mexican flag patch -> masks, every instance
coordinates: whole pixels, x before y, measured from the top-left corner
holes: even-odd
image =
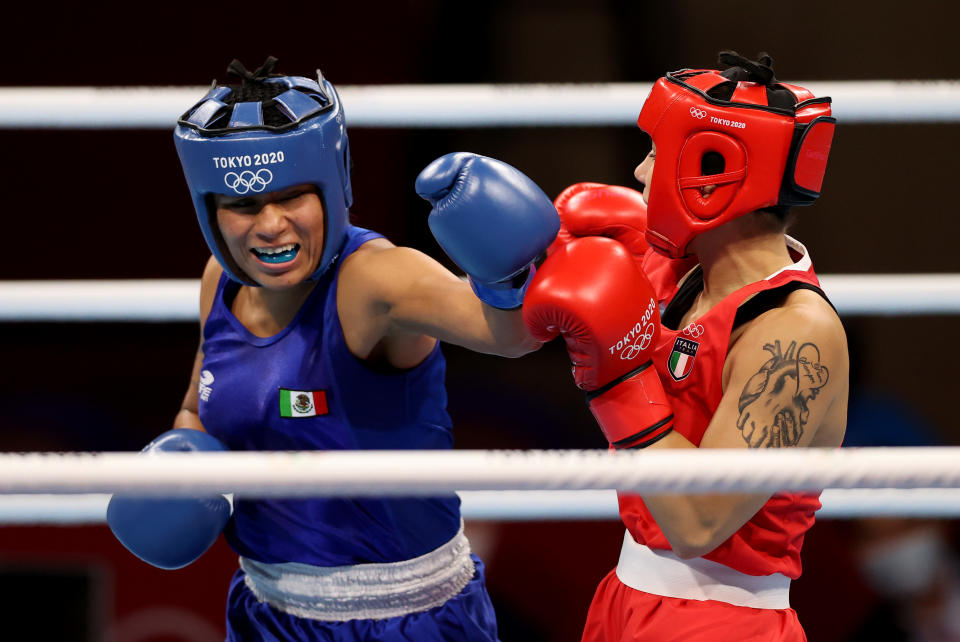
[[[291,418],[310,417],[328,414],[328,409],[324,390],[308,391],[291,390],[280,388],[279,393],[280,416]]]

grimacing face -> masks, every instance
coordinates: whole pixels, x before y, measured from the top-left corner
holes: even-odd
[[[302,184],[275,191],[253,195],[216,195],[215,200],[217,226],[230,255],[244,273],[265,288],[283,290],[300,284],[311,276],[319,263],[324,244],[324,213],[322,201],[316,187],[309,184]]]

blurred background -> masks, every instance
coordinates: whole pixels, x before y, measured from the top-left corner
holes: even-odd
[[[960,79],[960,59],[952,46],[960,5],[932,0],[792,4],[737,0],[718,3],[633,1],[310,3],[265,4],[240,1],[228,5],[99,3],[56,8],[26,2],[5,8],[4,65],[0,86],[198,86],[226,79],[225,68],[234,56],[253,69],[269,55],[279,57],[278,73],[310,75],[317,66],[336,84],[648,82],[675,68],[713,66],[720,49],[770,53],[781,80]],[[0,253],[0,279],[199,278],[207,256],[172,142],[172,130],[0,131],[6,188],[2,197],[7,251]],[[6,324],[0,328],[0,450],[136,450],[171,425],[187,384],[200,333],[196,324]],[[159,572],[128,555],[103,526],[38,528],[0,527],[0,610],[8,639],[149,641],[222,639],[224,598],[236,558],[222,542],[197,564],[180,572]],[[792,234],[808,245],[820,274],[956,272],[959,219],[953,191],[960,124],[844,125],[841,120],[820,202],[802,212]],[[820,522],[806,538],[804,575],[793,587],[792,600],[811,640],[960,640],[954,555],[958,528],[950,521],[834,520]],[[553,196],[570,183],[587,180],[635,186],[631,172],[650,146],[638,128],[625,127],[450,129],[351,129],[355,223],[381,231],[396,244],[416,247],[450,265],[425,226],[429,207],[412,190],[418,172],[438,155],[462,149],[499,158],[523,170]],[[955,317],[845,318],[855,366],[848,445],[957,445]],[[489,585],[505,641],[577,641],[596,582],[616,565],[623,526],[609,521],[517,524],[469,523],[474,548],[489,562]],[[449,400],[458,448],[600,448],[604,443],[572,382],[561,344],[517,360],[496,359],[447,346]]]

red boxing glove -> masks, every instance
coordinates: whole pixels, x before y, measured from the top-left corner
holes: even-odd
[[[656,296],[651,284],[637,266],[627,248],[617,241],[601,237],[587,237],[573,240],[556,249],[541,266],[528,290],[523,308],[523,318],[531,334],[540,341],[548,341],[560,334],[565,340],[577,386],[588,391],[587,402],[608,441],[615,448],[646,447],[673,430],[673,413],[652,361],[652,352],[659,336],[660,319]]]
[[[644,236],[647,226],[646,206],[640,192],[626,187],[598,183],[585,182],[568,186],[553,202],[560,216],[561,228],[556,238],[547,251],[548,255],[576,238],[591,236],[603,236],[618,240],[639,260],[649,247]]]

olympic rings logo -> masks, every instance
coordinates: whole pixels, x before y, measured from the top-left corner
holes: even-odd
[[[632,344],[627,345],[620,354],[621,360],[630,360],[634,359],[649,348],[652,342],[655,331],[654,324],[649,323],[644,327],[643,332]]]
[[[273,175],[271,171],[267,169],[260,169],[256,173],[246,170],[238,174],[234,172],[228,172],[224,177],[224,181],[227,186],[238,194],[244,194],[248,192],[252,192],[257,193],[262,192],[273,179]]]
[[[699,338],[704,332],[703,326],[692,323],[683,329],[683,334],[690,336],[694,338]]]
[[[707,112],[703,110],[696,107],[690,107],[690,114],[698,119],[702,119],[707,116]]]

